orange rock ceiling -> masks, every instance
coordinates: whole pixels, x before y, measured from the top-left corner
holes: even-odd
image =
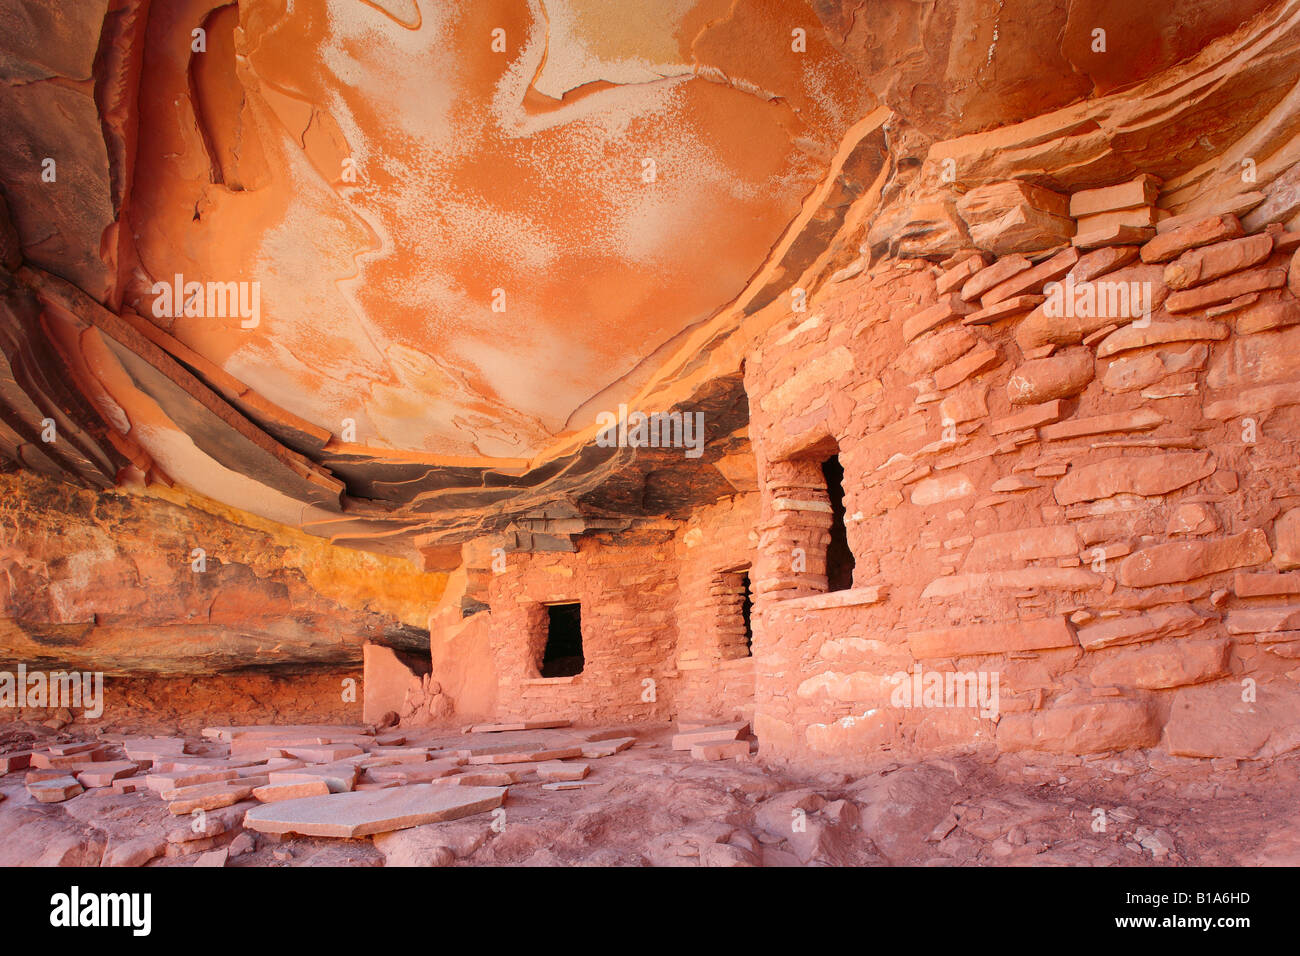
[[[716,312],[739,293],[818,180],[844,131],[869,103],[848,66],[814,31],[811,54],[793,53],[781,22],[816,24],[806,5],[794,2],[728,11],[729,3],[651,3],[625,9],[597,3],[390,3],[176,3],[151,11],[141,80],[140,137],[130,218],[138,262],[126,280],[125,303],[150,316],[152,282],[172,278],[260,281],[262,319],[256,330],[207,316],[156,320],[178,340],[283,408],[336,434],[352,419],[358,444],[454,458],[532,459],[563,431],[588,425],[595,411],[628,398],[642,363],[673,338]],[[208,30],[208,52],[191,54],[191,27]],[[501,52],[493,50],[493,29],[505,30]]]

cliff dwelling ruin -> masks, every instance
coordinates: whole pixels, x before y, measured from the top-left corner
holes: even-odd
[[[1300,863],[1300,0],[640,0],[628,4],[575,0],[0,0],[0,863],[57,866],[1235,866]]]

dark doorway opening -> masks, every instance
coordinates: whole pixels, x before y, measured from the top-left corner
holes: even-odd
[[[829,544],[827,549],[826,568],[829,592],[850,589],[853,585],[853,574],[855,560],[848,544],[845,520],[844,489],[844,471],[838,456],[834,455],[822,463],[821,468],[825,481],[832,513]]]
[[[747,655],[752,657],[752,644],[753,636],[751,620],[752,608],[752,591],[749,571],[741,572],[742,601],[741,608],[741,614],[745,632],[744,637]]]
[[[547,639],[540,670],[542,678],[566,677],[581,673],[584,665],[581,630],[581,609],[579,603],[548,605],[548,626]]]

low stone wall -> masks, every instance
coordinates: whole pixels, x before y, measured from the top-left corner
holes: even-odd
[[[1294,442],[1300,431],[1300,234],[1228,213],[1149,226],[1108,226],[1110,239],[1090,230],[1085,244],[995,258],[969,249],[942,262],[897,260],[834,286],[807,312],[793,315],[758,340],[745,366],[761,492],[755,625],[756,729],[764,755],[794,760],[869,758],[883,751],[932,750],[994,741],[1002,749],[1089,753],[1158,745],[1182,757],[1263,758],[1300,744],[1300,463]],[[837,452],[844,468],[847,539],[856,559],[853,590],[826,595],[825,556],[831,516],[819,462]],[[899,687],[923,691],[927,672],[998,679],[997,708],[928,706],[924,693],[906,707]],[[1087,315],[1079,289],[1104,282],[1143,284],[1150,313]],[[1073,296],[1063,316],[1048,297],[1057,281]]]
[[[579,538],[576,552],[506,554],[504,568],[493,574],[489,586],[491,652],[498,683],[495,707],[497,715],[534,718],[555,716],[582,721],[666,719],[670,711],[671,660],[676,637],[675,612],[677,587],[670,530],[621,534],[615,544],[602,535]],[[547,603],[580,602],[584,668],[578,676],[543,679],[538,671],[547,635]]]

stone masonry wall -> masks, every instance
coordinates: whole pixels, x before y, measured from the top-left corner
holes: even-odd
[[[750,569],[757,543],[756,525],[760,495],[752,493],[730,497],[694,513],[677,535],[675,545],[680,593],[676,613],[678,632],[676,663],[678,677],[675,693],[676,712],[682,718],[753,718],[754,662],[745,643],[742,614],[743,584],[740,571]]]
[[[1074,215],[1095,217],[1072,238],[1008,246],[997,258],[970,248],[943,260],[887,260],[868,273],[840,282],[756,342],[745,369],[761,495],[755,572],[756,733],[765,756],[801,761],[867,759],[884,751],[932,750],[992,742],[1002,749],[1087,754],[1141,747],[1189,758],[1259,759],[1300,746],[1300,306],[1300,235],[1248,213],[1250,196],[1222,215],[1172,219],[1155,207],[1151,179],[1056,199]],[[897,706],[895,673],[996,673],[1000,695],[996,714],[967,707]],[[818,463],[837,451],[844,468],[848,542],[856,558],[853,589],[824,595],[830,509]],[[1118,283],[1148,283],[1149,320],[1118,301]],[[1045,298],[1053,282],[1066,283],[1066,305]],[[1088,316],[1087,293],[1115,299]]]
[[[559,717],[583,721],[667,719],[671,703],[669,687],[676,632],[675,617],[677,590],[671,530],[621,534],[615,543],[602,536],[580,537],[577,552],[511,553],[502,572],[492,575],[489,587],[491,653],[498,682],[496,713],[502,717],[538,718]],[[542,679],[539,668],[547,634],[547,603],[580,601],[584,668],[577,676]]]

